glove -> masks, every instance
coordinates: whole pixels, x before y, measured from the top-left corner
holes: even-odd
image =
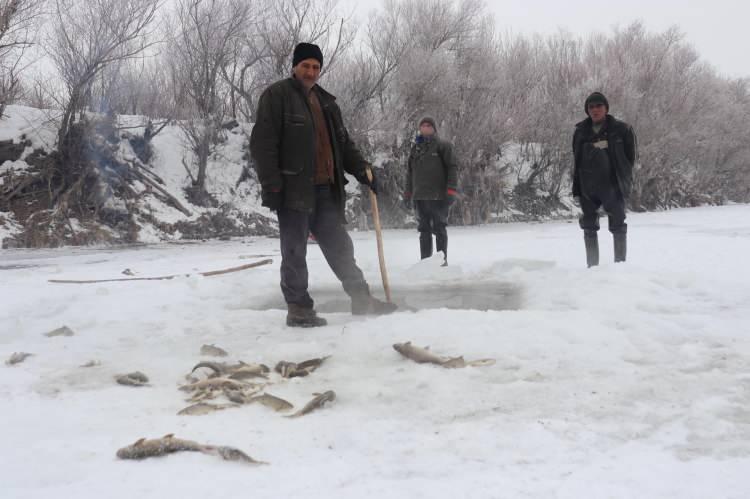
[[[262,202],[262,206],[268,207],[271,211],[277,211],[282,208],[283,197],[281,191],[262,191],[261,196]]]
[[[404,209],[408,211],[412,209],[413,207],[412,193],[409,191],[407,191],[403,193],[403,197],[401,202]]]
[[[449,207],[453,205],[455,203],[457,195],[457,191],[454,189],[448,188],[446,194],[446,200],[448,204]]]

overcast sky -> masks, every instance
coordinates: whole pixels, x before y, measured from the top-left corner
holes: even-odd
[[[553,33],[562,28],[574,34],[584,36],[595,31],[606,31],[617,25],[624,26],[636,20],[642,20],[648,30],[662,31],[672,25],[678,25],[684,33],[687,41],[694,46],[704,59],[725,76],[750,76],[750,0],[625,0],[614,2],[597,2],[591,0],[485,0],[501,31],[508,29],[514,33]],[[359,16],[380,5],[380,0],[339,0],[342,6],[355,6]]]

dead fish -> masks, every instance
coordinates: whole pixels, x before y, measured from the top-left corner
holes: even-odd
[[[254,403],[256,402],[277,412],[285,412],[291,410],[295,406],[285,400],[267,393],[261,395],[250,397],[247,401],[247,403]]]
[[[134,386],[138,387],[147,385],[149,380],[146,375],[138,371],[127,374],[116,376],[117,383],[128,386]]]
[[[88,368],[95,367],[101,365],[101,362],[100,362],[96,360],[91,360],[86,363],[81,365],[80,367],[84,368]]]
[[[203,361],[195,365],[191,372],[195,372],[198,368],[208,368],[214,372],[209,377],[218,377],[222,376],[234,379],[246,379],[254,377],[260,377],[267,378],[266,373],[270,371],[268,367],[262,364],[249,364],[242,362],[235,364],[228,364],[224,363]]]
[[[299,363],[284,361],[278,362],[274,369],[278,373],[284,378],[303,377],[308,375],[315,371],[324,361],[331,356],[325,356],[325,357],[306,360]]]
[[[45,336],[49,337],[64,336],[72,336],[75,334],[72,329],[66,326],[61,327],[47,333],[45,333]]]
[[[207,400],[213,400],[218,396],[219,392],[215,390],[201,390],[194,392],[192,396],[185,400],[191,402],[199,402]]]
[[[240,380],[254,378],[258,378],[258,377],[267,379],[268,377],[266,373],[269,371],[268,366],[262,365],[244,365],[237,369],[232,371],[229,375],[230,379]]]
[[[202,361],[197,364],[192,368],[191,373],[193,373],[197,370],[201,368],[207,368],[214,372],[208,376],[211,377],[216,377],[223,376],[227,374],[229,369],[229,365],[225,363],[220,362]]]
[[[203,452],[212,455],[216,455],[227,461],[245,462],[245,463],[257,465],[263,465],[268,464],[267,462],[255,460],[242,451],[233,447],[223,446],[205,446]]]
[[[211,345],[203,344],[200,350],[200,354],[203,355],[220,357],[224,357],[228,356],[228,352],[223,349],[212,344]]]
[[[157,439],[149,439],[141,438],[133,444],[119,449],[116,454],[118,458],[139,460],[154,457],[158,457],[177,452],[199,452],[220,457],[225,460],[232,461],[244,462],[252,464],[268,464],[261,461],[257,461],[238,449],[226,446],[219,446],[203,445],[193,441],[174,438],[174,434],[168,434],[161,438]]]
[[[329,390],[323,393],[317,394],[313,394],[315,397],[309,402],[300,410],[294,414],[287,416],[291,418],[295,417],[299,417],[308,414],[316,409],[321,407],[327,402],[331,402],[335,400],[336,396],[334,391]]]
[[[34,354],[23,352],[14,352],[6,361],[5,363],[10,366],[23,362],[27,358]]]
[[[306,360],[297,364],[298,369],[307,370],[308,372],[312,372],[322,365],[322,363],[331,356],[325,356],[325,357]]]
[[[161,456],[176,452],[187,451],[202,452],[203,446],[193,441],[174,438],[174,434],[169,434],[159,439],[148,439],[142,438],[138,440],[133,444],[119,449],[116,454],[119,459],[142,459]]]
[[[176,415],[204,415],[229,408],[238,407],[238,404],[211,404],[200,402],[187,407],[179,411]]]
[[[284,378],[289,378],[297,376],[305,376],[310,373],[305,372],[302,374],[297,374],[297,364],[293,362],[281,361],[277,363],[274,369],[279,374]]]
[[[220,390],[226,388],[241,389],[246,387],[247,385],[235,380],[227,378],[207,378],[209,379],[202,380],[186,385],[181,386],[180,390],[191,392],[201,390]]]
[[[495,364],[494,359],[483,359],[475,361],[467,362],[461,357],[444,357],[433,353],[427,348],[418,347],[411,344],[411,342],[393,344],[393,348],[402,355],[418,363],[429,363],[439,365],[446,368],[463,368],[469,366],[486,366]]]
[[[241,389],[225,388],[223,389],[223,393],[228,400],[237,404],[245,404],[249,403],[250,399],[257,394],[260,389],[261,388],[253,386],[254,387]]]

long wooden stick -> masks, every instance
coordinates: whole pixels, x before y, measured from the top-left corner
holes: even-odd
[[[377,246],[380,268],[381,276],[387,302],[391,303],[391,296],[387,270],[385,262],[384,251],[381,226],[380,222],[379,211],[376,194],[370,189],[370,197],[373,215],[373,220],[376,232]],[[369,166],[366,171],[369,181],[372,182],[373,176]]]
[[[91,280],[59,280],[51,279],[47,282],[56,283],[79,284],[112,282],[135,281],[168,280],[182,276],[187,277],[192,274],[175,274],[171,275],[154,277],[144,277],[122,278],[113,279]],[[201,272],[199,274],[206,277],[220,275],[240,271],[265,265],[272,263],[273,259],[266,259],[260,261],[235,267],[213,271]]]

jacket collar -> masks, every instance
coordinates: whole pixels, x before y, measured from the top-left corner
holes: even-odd
[[[317,83],[312,89],[312,91],[316,91],[321,101],[321,104],[324,105],[336,100],[336,97],[331,94],[324,89]],[[293,87],[304,95],[306,95],[305,90],[301,82],[299,82],[292,74],[288,79],[291,83]]]
[[[586,127],[591,129],[593,124],[592,118],[588,117],[580,122],[576,124],[576,128],[582,128]],[[605,120],[606,128],[611,129],[618,121],[611,115],[607,113]]]

